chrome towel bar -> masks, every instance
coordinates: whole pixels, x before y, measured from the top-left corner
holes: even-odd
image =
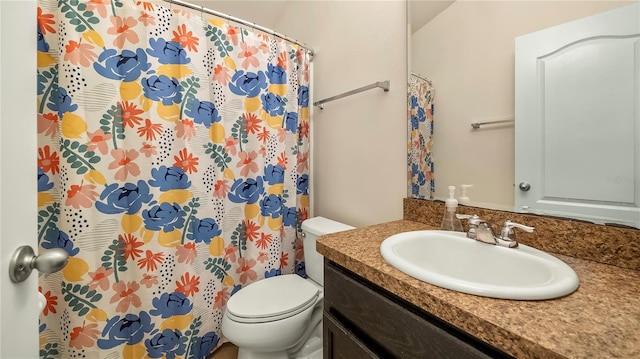
[[[319,106],[321,110],[324,108],[323,104],[325,103],[355,94],[371,89],[376,88],[382,88],[385,92],[389,92],[390,82],[391,81],[387,80],[385,81],[381,81],[356,89],[337,95],[321,100],[314,102],[314,106]]]
[[[489,121],[483,122],[475,122],[471,123],[471,127],[474,129],[478,129],[482,126],[485,125],[489,125],[505,123],[514,123],[514,120],[510,119],[508,120]]]

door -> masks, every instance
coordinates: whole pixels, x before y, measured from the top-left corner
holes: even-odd
[[[519,37],[516,41],[516,210],[578,218],[600,223],[614,222],[640,227],[640,6],[638,3]]]
[[[26,245],[37,248],[37,230],[36,141],[36,19],[37,9],[35,1],[0,0],[0,177],[0,358],[17,359],[38,357],[38,333],[37,274],[35,270],[26,281],[16,284],[12,283],[9,277],[9,260],[17,246]]]

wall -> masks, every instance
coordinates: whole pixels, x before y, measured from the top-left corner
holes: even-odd
[[[314,80],[312,94],[314,102],[379,81],[390,80],[390,92],[374,89],[328,103],[323,110],[315,108],[312,117],[313,154],[312,163],[313,178],[312,187],[313,195],[312,199],[313,215],[326,217],[358,227],[402,218],[402,200],[406,195],[406,150],[407,127],[406,112],[406,26],[405,1],[293,1],[287,5],[275,29],[313,47],[316,53],[313,60]]]
[[[447,185],[474,184],[469,194],[473,205],[497,209],[512,210],[514,205],[514,126],[488,126],[479,130],[472,130],[470,123],[506,117],[514,118],[514,38],[521,35],[625,5],[632,2],[610,1],[457,1],[412,35],[410,61],[412,65],[412,70],[429,77],[434,83],[436,89],[435,104],[435,150],[436,198],[445,199]]]

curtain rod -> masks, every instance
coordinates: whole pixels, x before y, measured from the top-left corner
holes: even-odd
[[[308,50],[313,58],[314,53],[313,49],[307,45],[294,39],[270,29],[242,19],[214,10],[193,4],[180,0],[163,0],[163,1],[185,7],[194,10],[202,12],[222,18],[247,26],[272,35],[296,44]]]
[[[434,85],[432,83],[432,81],[425,77],[413,72],[411,72],[411,76],[412,75],[421,79],[425,81],[430,85]]]

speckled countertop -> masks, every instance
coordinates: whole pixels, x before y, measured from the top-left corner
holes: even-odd
[[[554,254],[572,267],[580,278],[580,287],[573,294],[559,299],[544,301],[514,301],[488,298],[465,294],[437,287],[413,278],[388,265],[380,255],[379,246],[384,239],[391,235],[402,232],[434,228],[427,224],[406,220],[401,220],[320,236],[316,249],[327,258],[467,332],[518,358],[640,358],[640,271],[559,254]]]

